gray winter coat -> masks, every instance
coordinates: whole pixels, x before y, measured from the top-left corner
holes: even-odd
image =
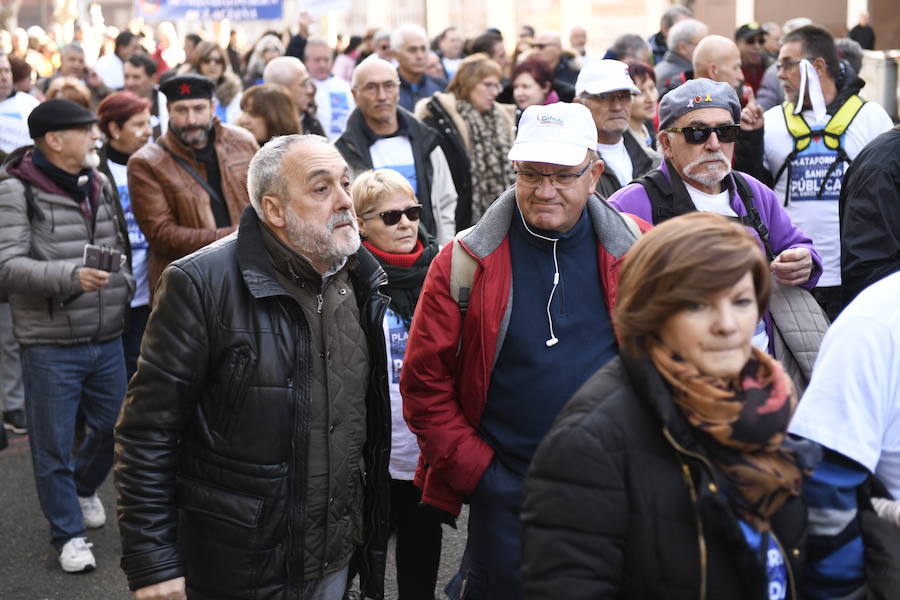
[[[134,289],[134,282],[126,268],[111,275],[108,285],[97,292],[82,293],[78,275],[86,243],[112,247],[124,253],[125,242],[116,217],[114,191],[104,176],[95,170],[90,193],[92,198],[97,198],[93,234],[79,204],[32,164],[31,148],[22,148],[12,153],[0,168],[0,243],[0,287],[8,293],[13,316],[15,337],[21,345],[50,344],[65,345],[108,341],[122,334],[127,306]],[[30,187],[33,203],[29,207],[24,182]]]

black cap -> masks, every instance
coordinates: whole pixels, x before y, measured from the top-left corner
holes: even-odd
[[[738,41],[752,37],[760,33],[768,35],[767,31],[757,22],[750,22],[740,26],[735,33],[735,40]]]
[[[34,139],[40,138],[49,132],[80,128],[97,122],[100,120],[81,105],[71,100],[60,98],[55,98],[44,102],[33,109],[28,118],[29,135]]]
[[[209,78],[195,74],[186,74],[177,76],[167,80],[160,86],[160,90],[166,95],[168,102],[174,102],[179,100],[196,99],[212,99],[215,84]]]

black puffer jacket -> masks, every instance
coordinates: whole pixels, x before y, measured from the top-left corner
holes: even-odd
[[[590,378],[568,403],[534,457],[526,483],[522,513],[523,533],[522,575],[525,599],[557,598],[563,589],[566,600],[607,598],[685,600],[763,600],[768,598],[765,568],[747,544],[723,493],[725,480],[711,464],[686,421],[674,405],[666,383],[649,362],[616,358]],[[804,546],[805,508],[798,498],[786,503],[772,520],[774,533],[788,558],[790,586],[793,590]],[[790,590],[787,598],[798,598]]]
[[[261,227],[254,211],[248,207],[242,217],[239,231],[167,267],[157,289],[157,301],[146,332],[137,374],[132,380],[117,428],[115,481],[119,496],[118,515],[123,554],[121,563],[132,590],[184,575],[191,599],[296,599],[303,579],[303,547],[306,524],[305,497],[309,453],[311,352],[308,324],[298,303],[280,284],[263,245]],[[366,399],[365,472],[357,474],[364,485],[364,545],[350,566],[361,573],[362,585],[368,597],[382,599],[388,503],[390,431],[382,319],[389,300],[376,290],[386,279],[373,256],[361,248],[357,265],[350,272],[373,367]]]

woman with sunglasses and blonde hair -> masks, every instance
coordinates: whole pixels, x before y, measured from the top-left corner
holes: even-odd
[[[439,249],[436,241],[419,225],[422,209],[410,184],[401,174],[389,169],[361,172],[351,187],[351,194],[356,212],[363,244],[379,262],[387,275],[388,283],[379,290],[392,298],[384,318],[388,382],[391,401],[391,448],[389,469],[392,479],[390,499],[391,531],[396,534],[396,558],[399,599],[434,598],[441,547],[441,519],[436,509],[421,504],[421,493],[413,483],[419,452],[417,440],[404,421],[399,382],[409,329],[424,278]]]
[[[222,123],[235,124],[241,111],[240,105],[242,85],[240,79],[232,72],[226,51],[213,41],[201,41],[195,48],[185,64],[180,70],[180,74],[189,73],[194,73],[205,76],[215,83],[214,97],[216,101],[215,113]]]

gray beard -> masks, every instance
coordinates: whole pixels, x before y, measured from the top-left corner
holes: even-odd
[[[85,156],[82,162],[82,167],[86,169],[95,169],[99,166],[100,160],[99,156],[95,149],[91,149]]]
[[[285,231],[291,246],[299,253],[310,259],[329,264],[333,264],[342,258],[352,255],[359,249],[360,243],[358,232],[358,223],[350,211],[332,214],[325,228],[321,229],[300,219],[292,210],[288,209],[285,213]],[[335,227],[344,222],[350,223],[355,233],[349,240],[336,240],[333,234]]]
[[[720,152],[718,153],[708,153],[700,157],[695,161],[684,167],[684,174],[688,177],[704,185],[710,186],[720,182],[731,172],[731,167],[724,154]],[[712,157],[721,158],[722,162],[722,167],[714,171],[706,169],[698,173],[693,172],[705,161]]]

